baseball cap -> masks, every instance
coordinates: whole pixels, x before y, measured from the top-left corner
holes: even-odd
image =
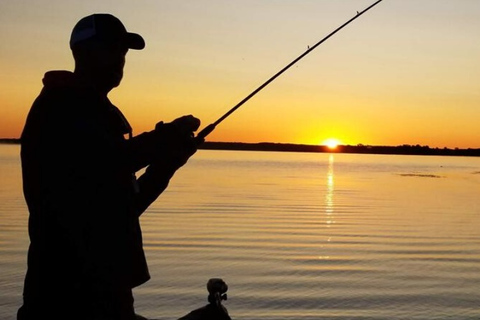
[[[127,32],[125,27],[120,20],[111,14],[101,13],[97,13],[85,17],[78,21],[72,31],[70,41],[70,48],[72,48],[79,43],[88,40],[99,40],[108,43],[119,43],[123,45],[127,48],[139,50],[143,49],[145,46],[145,41],[139,34]]]

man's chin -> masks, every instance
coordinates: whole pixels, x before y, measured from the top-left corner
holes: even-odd
[[[109,85],[111,88],[112,89],[118,87],[120,85],[122,78],[120,77],[114,77],[116,78],[112,78],[110,82],[109,80]]]
[[[121,80],[120,80],[116,82],[115,82],[112,87],[113,88],[115,88],[119,86],[121,82]]]

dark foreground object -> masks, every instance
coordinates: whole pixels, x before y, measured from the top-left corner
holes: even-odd
[[[194,310],[188,314],[178,319],[179,320],[231,320],[231,319],[226,308],[221,304],[222,300],[227,300],[227,293],[228,287],[226,283],[221,279],[214,278],[209,280],[207,284],[207,289],[209,293],[208,299],[209,303],[205,306],[198,309]]]

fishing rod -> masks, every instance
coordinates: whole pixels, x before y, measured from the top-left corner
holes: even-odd
[[[357,13],[354,17],[349,20],[311,47],[298,57],[282,69],[261,85],[227,112],[222,116],[214,122],[209,125],[199,132],[197,136],[198,141],[203,141],[216,127],[219,124],[229,116],[241,106],[249,100],[264,88],[287,70],[312,51],[324,42],[346,26],[355,20],[382,1],[383,0],[379,0],[374,3],[362,11]]]

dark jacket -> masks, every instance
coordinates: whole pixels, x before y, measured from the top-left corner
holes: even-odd
[[[21,139],[21,153],[24,195],[29,209],[29,234],[31,242],[28,255],[28,269],[25,281],[24,296],[25,303],[37,304],[55,300],[76,299],[78,304],[88,304],[107,292],[128,290],[145,282],[150,278],[143,249],[139,217],[166,187],[176,168],[172,167],[152,166],[136,181],[134,173],[148,165],[161,154],[162,137],[158,130],[145,133],[132,138],[131,129],[124,116],[106,97],[102,97],[90,88],[79,84],[73,73],[66,71],[52,71],[45,74],[43,89],[30,110]]]

